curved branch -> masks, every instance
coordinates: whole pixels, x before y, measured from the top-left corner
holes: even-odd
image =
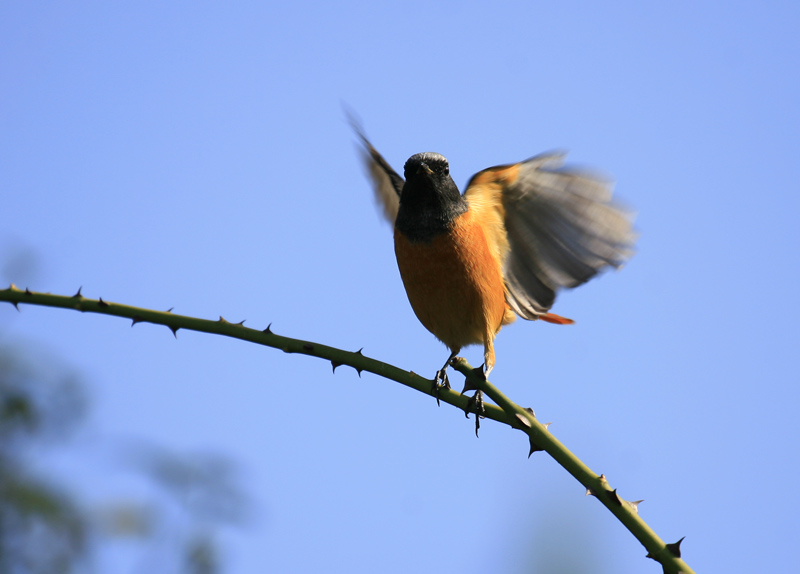
[[[309,341],[286,337],[273,333],[269,326],[263,330],[252,329],[240,323],[230,323],[221,317],[215,321],[140,308],[84,297],[79,290],[72,297],[20,290],[12,284],[8,289],[0,290],[0,301],[6,301],[18,308],[20,303],[63,308],[128,318],[134,323],[145,322],[166,326],[177,336],[178,329],[184,329],[227,336],[293,353],[305,354],[331,361],[333,370],[346,364],[359,372],[367,371],[402,384],[469,412],[474,406],[472,399],[453,390],[433,387],[433,381],[383,362],[365,356],[360,351],[350,352]],[[547,452],[620,520],[648,551],[647,556],[659,562],[668,574],[693,574],[693,570],[681,559],[680,542],[666,545],[638,515],[638,502],[624,501],[609,484],[604,475],[597,475],[547,431],[547,427],[538,421],[532,411],[515,404],[493,385],[481,377],[464,359],[456,358],[452,366],[466,376],[469,387],[481,390],[498,405],[482,405],[481,416],[506,424],[527,434],[531,447],[529,455],[538,450]],[[476,431],[480,421],[476,414]]]

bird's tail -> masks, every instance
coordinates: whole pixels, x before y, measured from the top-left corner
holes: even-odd
[[[567,318],[551,313],[544,313],[546,314],[539,315],[538,318],[539,319],[549,323],[561,325],[565,325],[574,324],[575,322],[574,320]]]

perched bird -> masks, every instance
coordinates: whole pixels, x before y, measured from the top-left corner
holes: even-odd
[[[520,163],[490,167],[472,176],[462,196],[450,175],[448,160],[436,153],[419,153],[407,159],[403,179],[375,149],[356,122],[351,122],[364,148],[364,157],[375,191],[387,218],[394,226],[394,246],[399,269],[410,304],[421,323],[452,352],[437,375],[434,382],[446,381],[446,368],[463,347],[474,344],[484,344],[484,374],[488,376],[495,363],[494,340],[501,327],[521,318],[570,325],[573,321],[548,312],[559,289],[579,286],[607,267],[619,267],[632,255],[635,238],[630,213],[611,202],[611,183],[595,174],[563,166],[564,153],[541,154]]]

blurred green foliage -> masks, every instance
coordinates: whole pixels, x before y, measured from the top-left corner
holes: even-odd
[[[151,445],[119,446],[113,451],[127,461],[128,470],[144,478],[152,495],[145,502],[125,500],[91,505],[53,473],[45,471],[48,452],[69,449],[71,434],[84,422],[88,402],[85,389],[76,376],[57,366],[59,362],[37,356],[33,361],[31,348],[19,349],[0,346],[0,574],[51,574],[109,570],[105,564],[99,565],[98,555],[120,540],[134,540],[139,546],[136,561],[159,565],[158,572],[180,572],[188,574],[215,574],[223,571],[218,544],[218,531],[225,525],[241,525],[246,522],[249,501],[237,484],[235,465],[219,455],[177,455]],[[131,564],[112,560],[113,571],[131,572]],[[165,548],[164,540],[174,541]]]

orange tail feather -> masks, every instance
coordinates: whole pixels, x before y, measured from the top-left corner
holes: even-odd
[[[537,318],[549,323],[561,325],[565,325],[574,324],[575,322],[574,320],[567,318],[551,313],[548,313],[541,315]]]

